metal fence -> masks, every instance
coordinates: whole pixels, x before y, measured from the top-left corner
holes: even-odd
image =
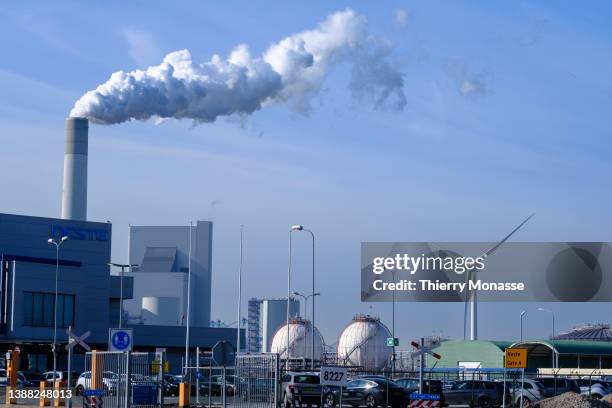
[[[77,381],[75,392],[84,397],[84,406],[88,407],[123,408],[134,407],[151,408],[159,404],[159,390],[162,385],[157,376],[151,376],[154,363],[154,356],[150,353],[139,353],[105,352],[90,352],[86,354],[85,363],[85,370]]]
[[[234,399],[234,406],[239,407],[271,408],[276,407],[280,399],[280,383],[279,356],[276,354],[267,354],[237,355],[235,368],[236,388]]]

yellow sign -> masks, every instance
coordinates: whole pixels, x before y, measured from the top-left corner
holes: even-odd
[[[158,360],[154,360],[151,366],[151,370],[152,374],[158,374],[159,372],[160,365],[160,361]],[[163,373],[168,373],[170,370],[170,364],[168,360],[165,360],[163,364]]]
[[[507,348],[505,351],[505,368],[527,368],[527,349],[513,348]]]

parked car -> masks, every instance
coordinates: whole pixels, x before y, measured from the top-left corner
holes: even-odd
[[[577,379],[576,381],[580,388],[581,394],[586,395],[590,395],[598,399],[610,394],[611,391],[610,386],[607,382],[595,379],[584,378],[582,379]]]
[[[365,405],[370,408],[389,405],[395,408],[403,407],[408,404],[408,398],[403,388],[391,381],[381,378],[359,378],[349,382],[346,387],[342,390],[342,402],[354,406]]]
[[[321,404],[322,387],[320,384],[320,379],[318,374],[312,373],[287,373],[282,377],[281,386],[281,399],[283,402],[285,407],[289,407],[293,406],[294,402],[299,401],[301,406],[303,404],[320,406]]]
[[[8,383],[7,371],[4,369],[0,369],[0,387],[6,387]],[[27,387],[29,386],[26,380],[24,379],[23,374],[19,373],[21,374],[18,375],[17,386],[21,388]]]
[[[170,375],[164,375],[162,384],[164,396],[171,396],[171,397],[179,395],[179,386],[180,380],[176,376]]]
[[[522,397],[521,394],[521,379],[516,380],[506,380],[506,389],[510,394],[512,399],[511,400],[514,405],[519,406],[522,398],[523,402],[523,407],[529,407],[535,402],[544,398],[544,386],[538,381],[530,379],[524,379]]]
[[[116,373],[109,371],[104,371],[102,375],[102,381],[105,393],[112,395],[116,394],[118,386],[119,377]],[[83,395],[83,391],[91,388],[91,371],[86,371],[80,375],[77,381],[75,391],[77,395]]]
[[[42,375],[49,386],[52,386],[55,378],[55,380],[60,380],[66,382],[68,378],[68,373],[65,371],[56,371],[54,376],[54,371],[47,371],[42,374]],[[76,373],[72,371],[72,378],[71,378],[73,381],[77,379]]]
[[[499,382],[479,380],[463,380],[454,384],[451,389],[445,391],[445,403],[451,405],[469,405],[481,407],[498,407],[502,405],[504,399],[510,403],[510,395],[508,389],[504,396],[503,388],[503,384]]]
[[[440,403],[443,407],[445,404],[444,391],[442,381],[429,379],[423,379],[423,394],[435,394],[440,395]],[[419,378],[401,378],[393,381],[402,387],[408,396],[415,392],[419,391]]]
[[[552,397],[568,392],[572,392],[580,394],[581,390],[576,381],[572,379],[556,377],[539,377],[535,379],[542,384],[544,388],[544,398]]]
[[[452,388],[458,381],[459,380],[443,380],[442,382],[443,390],[447,390]]]
[[[200,395],[208,395],[209,393],[212,395],[221,396],[223,391],[224,381],[223,375],[213,375],[212,377],[208,378],[201,377],[198,381],[191,384],[192,393],[195,393],[197,384],[199,383]],[[225,386],[226,396],[233,396],[236,391],[236,384],[235,386],[236,378],[234,375],[225,375]]]
[[[25,387],[39,387],[41,381],[45,381],[45,377],[41,374],[37,372],[33,371],[21,371],[20,370],[19,375],[23,382]]]

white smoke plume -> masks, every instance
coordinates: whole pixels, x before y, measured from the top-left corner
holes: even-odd
[[[169,53],[159,65],[130,72],[114,72],[108,81],[83,95],[74,106],[69,116],[87,117],[94,123],[114,124],[132,120],[146,120],[150,118],[188,118],[200,122],[214,122],[219,116],[248,115],[271,103],[286,102],[301,113],[310,110],[310,100],[318,93],[330,71],[339,64],[348,64],[351,69],[350,88],[352,95],[372,101],[375,107],[389,107],[400,110],[406,105],[406,99],[403,90],[403,75],[393,61],[392,47],[368,33],[366,19],[349,9],[329,15],[317,28],[292,35],[272,45],[260,57],[252,57],[247,46],[243,44],[236,47],[226,60],[215,54],[209,61],[199,64],[193,62],[189,50],[183,50]]]

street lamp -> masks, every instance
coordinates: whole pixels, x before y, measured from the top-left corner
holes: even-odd
[[[537,310],[543,312],[550,313],[552,317],[552,332],[551,343],[553,347],[552,354],[552,361],[553,369],[557,368],[556,367],[556,351],[554,342],[555,338],[555,315],[553,311],[548,309],[542,308],[541,307]]]
[[[239,257],[238,282],[238,299],[237,322],[237,338],[236,342],[237,348],[237,354],[240,354],[241,350],[240,332],[242,319],[241,314],[241,307],[242,285],[242,280],[243,258],[243,235],[244,225],[240,225],[240,234]]]
[[[119,323],[118,327],[122,329],[123,300],[123,281],[125,270],[127,267],[131,272],[131,268],[140,266],[137,264],[120,264],[111,262],[107,264],[110,266],[116,267],[121,269],[120,280],[120,298],[119,319]]]
[[[299,224],[291,226],[291,231],[302,231],[307,232],[311,235],[312,241],[312,293],[315,294],[315,235],[311,230],[304,228],[304,226]],[[311,359],[312,369],[314,370],[315,365],[314,361],[315,353],[314,331],[315,325],[315,300],[313,295],[312,304],[312,318],[313,334],[311,344]]]
[[[520,314],[520,341],[522,344],[523,340],[523,318],[526,314],[527,313],[524,309]]]
[[[523,336],[523,318],[526,314],[527,313],[524,309],[520,314],[520,340],[521,346],[522,348]],[[524,401],[523,400],[524,380],[525,369],[523,368],[522,372],[521,381],[521,385],[520,408],[523,408]]]
[[[299,292],[293,292],[293,295],[298,296],[304,299],[305,304],[304,313],[304,319],[307,319],[307,309],[308,299],[315,296],[319,296],[321,295],[320,293],[316,293],[307,295],[304,295]]]
[[[191,285],[192,263],[192,246],[193,226],[193,222],[190,221],[189,229],[189,233],[188,260],[188,267],[187,290],[186,313],[186,322],[185,345],[185,361],[183,369],[184,371],[184,379],[186,378],[189,364],[189,355],[190,333],[190,311],[191,307],[190,303],[191,293]]]
[[[298,292],[293,292],[293,295],[298,296],[304,299],[304,316],[305,322],[307,319],[308,303],[308,299],[312,297],[313,298],[320,295],[320,293],[315,293],[307,295],[304,295]],[[314,324],[313,324],[311,332],[311,336],[314,340]],[[307,337],[303,340],[305,340],[304,345],[304,350],[306,350],[306,347]],[[306,352],[305,354],[304,352],[304,358],[305,356]]]
[[[55,283],[54,313],[54,324],[53,343],[52,347],[53,357],[53,380],[54,386],[57,379],[57,353],[56,349],[57,341],[57,316],[58,294],[59,263],[59,251],[60,247],[63,243],[69,239],[68,236],[62,236],[59,241],[54,240],[53,238],[49,238],[47,242],[52,245],[56,246],[56,260]]]

